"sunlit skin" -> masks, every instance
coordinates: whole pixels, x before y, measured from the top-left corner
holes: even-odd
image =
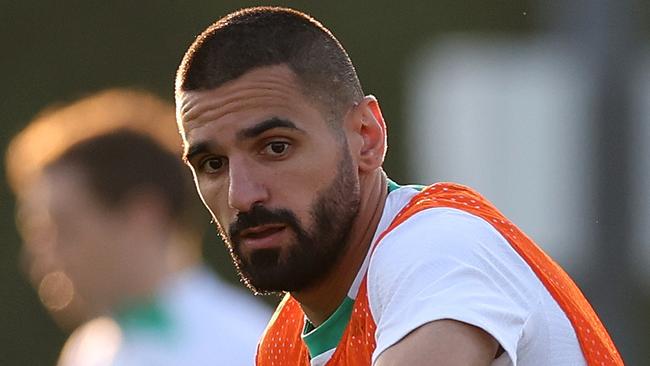
[[[237,79],[212,90],[183,92],[178,93],[179,115],[183,124],[187,160],[193,170],[202,199],[222,228],[228,228],[239,212],[248,212],[255,203],[270,208],[290,209],[305,226],[313,224],[309,211],[317,193],[329,186],[341,160],[340,151],[341,137],[337,136],[326,120],[323,108],[304,95],[295,75],[288,67],[280,65],[255,69]],[[316,284],[292,294],[301,304],[305,313],[315,325],[322,323],[340,304],[364,259],[380,218],[387,193],[385,176],[381,168],[386,148],[385,126],[376,99],[367,96],[359,103],[350,106],[341,125],[343,142],[348,145],[354,170],[358,175],[360,198],[359,212],[354,220],[345,251],[328,275]],[[244,256],[259,248],[287,246],[293,239],[293,232],[281,226],[260,226],[241,234],[257,234],[244,239],[241,251]],[[273,120],[288,121],[291,125],[264,128]]]

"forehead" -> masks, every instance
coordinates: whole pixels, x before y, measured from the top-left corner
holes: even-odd
[[[178,115],[185,133],[211,122],[235,120],[240,123],[245,123],[247,118],[275,117],[281,117],[273,114],[286,114],[295,113],[308,108],[315,109],[316,106],[312,99],[305,96],[303,87],[295,73],[287,65],[277,65],[253,69],[244,75],[217,88],[209,90],[191,91],[180,91],[177,98]],[[249,122],[260,122],[252,120]]]

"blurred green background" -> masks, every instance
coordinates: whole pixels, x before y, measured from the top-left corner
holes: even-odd
[[[71,100],[102,88],[121,86],[147,89],[172,100],[174,72],[184,51],[195,36],[209,24],[229,11],[260,3],[248,1],[141,0],[137,1],[0,1],[0,68],[2,75],[0,142],[3,153],[9,140],[41,109],[53,103]],[[285,5],[308,12],[332,29],[353,59],[366,93],[378,96],[390,130],[390,147],[386,169],[397,181],[409,181],[405,155],[407,144],[400,134],[400,127],[405,122],[405,82],[410,59],[423,44],[442,33],[455,31],[488,33],[529,34],[539,30],[543,23],[539,5],[533,1],[477,0],[403,1],[377,0],[372,2],[360,1],[298,1],[270,2],[263,5]],[[19,269],[18,258],[20,243],[13,220],[14,201],[4,182],[4,166],[0,171],[0,309],[0,365],[53,365],[66,336],[50,319]],[[206,237],[206,254],[209,261],[220,273],[235,281],[231,265],[213,233]]]

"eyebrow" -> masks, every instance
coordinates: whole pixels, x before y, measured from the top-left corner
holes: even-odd
[[[253,138],[269,130],[276,128],[285,128],[304,133],[302,129],[298,128],[294,123],[288,120],[275,117],[273,117],[248,128],[238,131],[236,135],[236,140],[241,140]],[[202,141],[204,142],[199,142],[190,146],[182,157],[185,162],[189,162],[193,157],[214,149],[218,147],[216,143],[209,141]]]
[[[251,127],[242,130],[236,133],[236,138],[240,140],[253,138],[269,130],[276,128],[285,128],[305,133],[292,122],[288,120],[279,118],[278,117],[274,117],[267,120],[261,122]]]
[[[209,142],[205,141],[191,145],[184,154],[182,158],[183,162],[189,163],[192,158],[197,155],[204,153],[208,151],[213,147],[214,143]]]

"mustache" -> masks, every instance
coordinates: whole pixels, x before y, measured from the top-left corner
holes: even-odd
[[[228,232],[229,236],[233,242],[237,242],[240,237],[242,231],[257,226],[269,224],[285,224],[295,230],[300,232],[300,226],[297,218],[290,210],[284,209],[278,209],[272,210],[260,205],[255,205],[249,211],[238,213],[236,219],[229,225]]]

